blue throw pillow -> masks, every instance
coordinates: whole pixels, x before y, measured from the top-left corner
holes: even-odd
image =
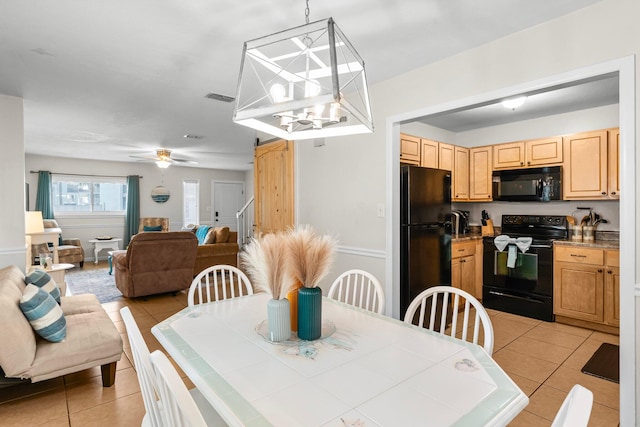
[[[158,225],[156,226],[143,226],[143,230],[144,232],[157,231],[162,231],[162,225]]]
[[[204,244],[206,237],[208,232],[211,227],[209,226],[204,226],[204,225],[198,227],[195,233],[198,240],[198,244],[200,245]]]
[[[52,342],[60,342],[64,340],[66,336],[66,321],[62,310],[50,294],[32,284],[26,286],[19,304],[21,310],[30,323],[33,329],[43,338]]]
[[[59,305],[61,302],[60,298],[61,296],[60,290],[56,283],[44,270],[40,269],[36,269],[26,275],[25,280],[25,284],[32,284],[44,290],[50,294]]]

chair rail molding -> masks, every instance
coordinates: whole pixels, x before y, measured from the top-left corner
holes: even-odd
[[[382,259],[386,259],[386,250],[376,250],[358,247],[346,246],[337,245],[336,252],[339,253],[352,255],[356,255],[365,257]]]

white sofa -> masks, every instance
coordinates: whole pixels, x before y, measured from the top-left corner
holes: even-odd
[[[56,343],[44,340],[35,333],[19,306],[25,285],[23,272],[15,265],[0,269],[0,336],[0,366],[7,378],[29,379],[33,383],[91,368],[100,365],[102,369],[102,382],[105,387],[112,386],[115,380],[116,364],[123,352],[123,345],[121,337],[114,324],[93,294],[87,294],[61,297],[61,307],[65,317],[67,330],[64,341]]]

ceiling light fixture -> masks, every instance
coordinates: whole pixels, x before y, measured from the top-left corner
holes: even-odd
[[[521,96],[517,97],[503,100],[501,103],[505,108],[508,108],[514,110],[524,104],[527,98],[526,96]]]
[[[162,169],[165,169],[169,167],[171,163],[169,161],[165,160],[159,160],[155,162],[158,167]]]
[[[155,162],[156,164],[159,168],[164,169],[168,168],[171,164],[171,151],[166,149],[158,149],[156,152],[158,160]]]
[[[306,0],[304,25],[245,42],[238,82],[233,120],[237,123],[284,139],[293,140],[310,139],[373,132],[373,125],[364,62],[331,18],[309,23],[309,6]]]

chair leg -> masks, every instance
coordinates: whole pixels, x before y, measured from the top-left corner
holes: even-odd
[[[81,269],[82,267],[83,269],[84,262],[85,261],[81,261],[79,264]]]
[[[103,365],[101,366],[102,378],[103,387],[110,387],[114,384],[115,380],[117,362],[111,362],[113,363]]]

